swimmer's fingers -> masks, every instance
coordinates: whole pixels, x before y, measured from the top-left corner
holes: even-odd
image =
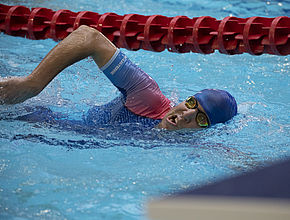
[[[7,104],[9,104],[9,91],[8,87],[9,83],[7,79],[8,78],[2,79],[4,78],[0,79],[0,105]]]
[[[20,77],[8,77],[6,78],[0,78],[0,105],[7,104],[15,104],[23,101],[26,99],[23,99],[23,98],[25,94],[22,88],[22,78]]]
[[[12,80],[19,78],[20,77],[0,77],[0,89],[3,88],[7,87]]]
[[[3,90],[2,92],[3,87],[0,86],[0,105],[4,104],[4,97]]]
[[[15,104],[23,102],[26,100],[35,96],[41,92],[39,85],[32,80],[26,77],[11,77],[9,78],[0,78],[0,104]]]
[[[5,104],[6,97],[5,92],[5,88],[7,84],[7,82],[6,78],[4,78],[0,77],[0,105]]]
[[[4,77],[6,78],[3,77],[0,77],[0,89],[6,86],[8,78]]]
[[[4,87],[0,86],[0,105],[6,104],[7,102],[7,95]]]

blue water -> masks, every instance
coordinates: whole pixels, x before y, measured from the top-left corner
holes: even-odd
[[[238,101],[238,116],[226,124],[217,125],[209,129],[195,132],[187,131],[172,132],[156,130],[143,132],[135,127],[125,126],[115,128],[109,127],[83,132],[69,131],[39,123],[30,123],[18,121],[13,118],[25,113],[28,107],[43,106],[67,114],[73,118],[80,118],[92,105],[105,103],[118,95],[117,91],[102,74],[91,59],[87,59],[63,71],[40,95],[21,104],[10,106],[0,106],[0,219],[96,219],[109,220],[122,219],[127,220],[146,219],[146,202],[150,199],[174,193],[192,186],[196,187],[251,170],[290,156],[289,135],[290,126],[289,115],[290,101],[289,56],[284,57],[268,55],[252,56],[247,54],[231,56],[222,55],[217,52],[210,55],[192,54],[178,54],[165,51],[161,53],[142,51],[135,52],[123,50],[131,59],[139,65],[155,79],[166,96],[173,100],[181,100],[204,88],[217,88],[229,90]],[[24,5],[28,7],[46,7],[55,10],[66,8],[75,11],[87,10],[101,13],[112,12],[120,14],[132,13],[147,14],[160,14],[168,16],[185,15],[189,17],[208,15],[220,19],[229,15],[240,17],[261,16],[273,17],[290,14],[290,1],[260,1],[256,0],[240,1],[154,0],[84,1],[55,0],[47,1],[10,1],[0,3]],[[34,41],[0,34],[0,77],[28,75],[56,43],[51,40]]]

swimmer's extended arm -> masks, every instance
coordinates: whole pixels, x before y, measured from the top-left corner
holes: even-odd
[[[103,35],[98,31],[87,26],[81,26],[51,50],[31,74],[26,77],[14,77],[0,80],[0,104],[14,104],[22,102],[38,94],[63,70],[67,67],[91,55],[96,64],[101,67],[107,63],[113,55],[117,48]]]

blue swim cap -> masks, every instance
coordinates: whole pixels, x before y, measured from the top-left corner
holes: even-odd
[[[205,89],[195,94],[194,96],[205,111],[208,116],[210,121],[210,125],[213,125],[219,123],[223,123],[229,120],[234,116],[237,114],[237,106],[236,102],[234,98],[231,94],[226,91],[222,90],[210,89]]]

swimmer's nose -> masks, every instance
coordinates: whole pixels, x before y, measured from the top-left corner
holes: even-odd
[[[183,117],[184,121],[188,123],[192,121],[192,120],[195,116],[196,112],[195,109],[188,109],[188,110],[183,112]]]

